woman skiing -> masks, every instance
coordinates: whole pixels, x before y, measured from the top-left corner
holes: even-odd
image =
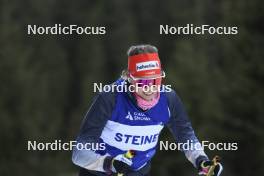
[[[76,147],[74,148],[72,158],[73,163],[81,167],[79,176],[96,176],[115,175],[144,176],[149,175],[150,171],[151,160],[155,154],[159,135],[164,126],[168,127],[175,139],[179,143],[186,143],[190,140],[197,147],[187,150],[182,150],[187,158],[198,170],[199,175],[206,175],[213,170],[213,175],[219,176],[222,170],[222,166],[219,162],[213,167],[211,167],[214,163],[208,159],[195,135],[182,103],[176,92],[161,84],[162,80],[166,75],[162,70],[157,48],[151,45],[138,45],[130,47],[128,51],[128,66],[127,70],[123,71],[121,78],[115,82],[112,91],[104,92],[99,93],[94,99],[92,104],[82,124],[80,132],[77,138],[77,143],[85,144],[91,146],[97,146],[97,147],[81,149]],[[125,91],[120,91],[117,86],[124,88]]]

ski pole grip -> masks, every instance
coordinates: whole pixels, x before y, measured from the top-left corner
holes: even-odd
[[[220,159],[220,157],[216,155],[213,159],[212,162],[213,160],[213,164],[209,169],[208,174],[207,172],[206,176],[212,176],[215,168],[218,163],[219,163]]]

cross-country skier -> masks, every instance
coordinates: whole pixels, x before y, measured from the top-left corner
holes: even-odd
[[[186,143],[190,140],[197,147],[187,150],[183,150],[186,157],[198,170],[198,175],[206,175],[213,163],[208,158],[196,137],[183,105],[178,95],[174,90],[168,91],[168,88],[161,84],[165,74],[162,70],[157,48],[151,45],[137,45],[129,48],[128,53],[128,68],[122,73],[122,77],[114,83],[112,91],[99,93],[95,98],[83,121],[80,132],[77,138],[77,143],[83,145],[76,145],[73,151],[72,161],[81,168],[79,174],[81,176],[103,176],[107,175],[142,176],[147,176],[150,172],[150,166],[151,160],[155,154],[159,135],[164,126],[168,127],[175,139],[179,143]],[[219,176],[222,170],[222,165],[217,162],[213,172],[215,176]]]

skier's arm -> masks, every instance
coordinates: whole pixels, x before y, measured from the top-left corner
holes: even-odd
[[[113,106],[115,100],[114,93],[100,93],[94,98],[93,102],[84,119],[81,128],[80,132],[77,138],[77,143],[81,143],[86,144],[84,143],[94,144],[99,143],[99,139],[103,129],[112,112]],[[85,150],[87,149],[80,150],[75,147],[72,154],[72,159],[73,163],[81,167],[85,168],[89,170],[94,170],[103,172],[105,171],[103,167],[106,156],[103,156],[99,154],[95,153],[95,151],[91,150]]]
[[[194,133],[191,123],[188,118],[188,116],[182,103],[180,99],[177,95],[175,91],[171,90],[173,91],[166,93],[168,101],[169,107],[170,119],[167,125],[167,126],[170,130],[175,138],[176,142],[181,143],[186,143],[189,141],[193,143],[198,148],[194,148],[191,150],[183,150],[187,159],[197,168],[198,168],[200,163],[204,160],[208,160],[208,158],[204,152],[202,148],[200,143]]]

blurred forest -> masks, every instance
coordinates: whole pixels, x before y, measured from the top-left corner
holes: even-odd
[[[0,4],[0,133],[1,140],[0,151],[0,176],[12,175],[43,176],[47,175],[58,176],[72,176],[77,174],[78,168],[71,163],[71,151],[27,151],[27,140],[35,140],[42,142],[52,142],[56,139],[60,139],[65,142],[76,138],[82,119],[90,105],[93,95],[93,82],[111,83],[118,78],[122,70],[126,67],[127,61],[126,50],[132,45],[145,43],[154,45],[158,47],[161,60],[167,76],[165,82],[172,85],[178,92],[184,102],[197,135],[200,140],[208,140],[212,142],[238,142],[238,151],[206,151],[209,156],[220,155],[224,166],[224,176],[237,176],[264,175],[264,170],[262,166],[264,162],[264,93],[263,89],[264,73],[264,1],[259,0],[221,1],[199,0],[184,1],[176,0],[130,1],[114,0],[110,1],[94,0],[65,1],[39,0],[10,1],[2,0]],[[159,151],[152,163],[152,176],[195,175],[197,172],[180,151]],[[45,26],[52,26],[57,23],[65,25],[76,24],[83,26],[105,26],[107,31],[105,35],[27,35],[27,24],[34,24]],[[159,35],[159,24],[165,24],[184,27],[187,23],[198,25],[207,24],[215,26],[238,26],[239,34],[235,35]],[[164,130],[160,139],[173,141],[172,137],[168,131]]]

